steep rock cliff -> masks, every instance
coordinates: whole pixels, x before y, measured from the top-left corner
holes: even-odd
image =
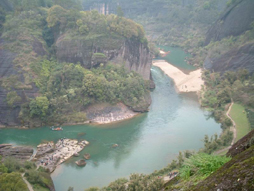
[[[213,26],[208,30],[205,42],[206,46],[212,41],[221,41],[215,43],[219,44],[223,46],[225,38],[232,36],[236,36],[237,42],[234,46],[228,48],[221,55],[217,56],[213,55],[213,53],[209,53],[207,57],[204,62],[204,68],[212,71],[217,72],[223,73],[227,71],[236,71],[242,68],[247,68],[252,74],[254,71],[254,67],[253,63],[254,55],[254,45],[253,40],[243,40],[239,40],[245,38],[247,39],[248,33],[244,33],[247,31],[252,34],[252,24],[254,20],[254,1],[250,0],[237,0],[228,7],[223,13]],[[217,52],[221,52],[220,48],[218,48]],[[239,37],[241,34],[241,38]]]
[[[150,70],[152,62],[152,57],[148,47],[138,41],[110,36],[104,37],[99,37],[91,39],[82,39],[84,38],[71,39],[67,38],[64,34],[59,37],[56,42],[56,54],[58,61],[63,62],[67,62],[76,63],[80,62],[85,68],[91,68],[95,66],[92,61],[92,57],[94,53],[101,53],[106,54],[107,60],[115,64],[124,65],[128,71],[134,71],[138,73],[146,80],[150,80]]]
[[[204,63],[204,67],[215,72],[218,72],[223,73],[227,71],[236,71],[242,68],[249,69],[250,73],[254,73],[254,67],[253,63],[254,57],[254,43],[249,43],[239,47],[235,48],[222,55],[218,58],[211,58],[207,57]]]
[[[4,48],[4,45],[9,44],[2,39],[0,39],[0,126],[13,126],[20,125],[20,120],[18,119],[21,105],[26,102],[27,102],[29,98],[33,98],[37,96],[38,92],[38,88],[36,87],[34,83],[29,84],[25,84],[25,78],[24,76],[25,72],[13,62],[18,55],[18,54],[9,50]],[[7,105],[7,93],[14,90],[21,99],[12,106]],[[36,39],[32,42],[33,48],[34,53],[40,55],[44,55],[45,51],[43,48],[41,43]]]
[[[229,7],[224,11],[214,25],[208,30],[205,42],[205,45],[209,44],[212,40],[214,41],[218,41],[226,37],[231,36],[237,36],[250,29],[250,25],[254,20],[254,1],[252,0],[238,0]]]

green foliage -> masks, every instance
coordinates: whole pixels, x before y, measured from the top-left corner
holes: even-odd
[[[53,30],[46,25],[45,25],[43,29],[42,35],[44,40],[45,40],[49,48],[50,47],[53,45],[54,41],[54,37]]]
[[[133,106],[143,100],[145,95],[149,89],[148,85],[136,72],[127,72],[123,67],[115,66],[110,64],[102,65],[96,69],[88,70],[77,64],[77,65],[65,63],[57,64],[57,62],[44,60],[43,61],[36,63],[31,66],[33,72],[37,77],[35,81],[41,92],[42,96],[32,99],[29,105],[24,105],[20,113],[21,120],[29,120],[32,118],[38,119],[49,122],[57,119],[63,122],[73,121],[78,122],[84,122],[87,116],[82,111],[89,104],[101,102],[106,102],[114,104],[118,102],[122,102],[130,106]],[[96,57],[105,57],[105,55],[100,53],[95,53]]]
[[[3,173],[7,173],[8,172],[8,168],[1,162],[2,160],[2,156],[0,155],[0,174]]]
[[[184,179],[188,179],[192,177],[194,175],[197,180],[199,176],[200,179],[203,179],[210,175],[210,174],[214,172],[224,164],[230,160],[231,159],[224,156],[209,155],[204,153],[199,153],[194,155],[193,155],[188,159],[185,160],[183,165],[181,169],[180,170],[180,177]]]
[[[16,159],[11,157],[8,157],[4,158],[4,163],[3,161],[4,166],[8,169],[8,173],[13,173],[11,172],[19,171],[21,167],[21,165],[20,161],[19,161]]]
[[[130,177],[129,181],[126,179],[125,178],[119,179],[111,183],[110,183],[108,187],[103,188],[103,190],[118,191],[134,191],[132,190],[141,191],[145,190],[148,191],[156,191],[162,188],[164,182],[156,177],[147,176],[142,174],[132,174]],[[128,185],[128,186],[125,185],[129,184]]]
[[[27,170],[31,169],[36,168],[36,166],[33,162],[29,161],[25,161],[23,165],[25,169],[29,169]]]
[[[65,9],[58,5],[55,5],[49,9],[48,13],[47,22],[49,27],[53,27],[59,23],[60,23],[62,17],[63,18],[64,18],[67,11]]]
[[[43,60],[42,61],[35,63],[34,62],[31,66],[31,68],[35,75],[36,73],[37,78],[34,80],[37,87],[39,87],[41,92],[45,92],[48,90],[44,87],[46,87],[52,70],[56,67],[57,63],[55,61]]]
[[[110,183],[108,187],[111,189],[109,190],[116,191],[124,191],[126,187],[125,184],[129,181],[125,178],[122,178],[118,179],[115,181],[111,183]]]
[[[87,36],[98,35],[111,35],[115,34],[121,37],[121,36],[129,39],[132,38],[136,39],[143,43],[147,44],[143,27],[129,19],[124,18],[113,15],[105,15],[99,14],[96,10],[88,11],[75,12],[72,10],[67,10],[58,5],[55,5],[49,9],[47,18],[48,26],[56,28],[59,27],[60,31],[68,31],[69,35],[74,36]]]
[[[42,117],[40,118],[46,117],[46,116],[48,112],[49,105],[49,101],[48,101],[47,97],[37,97],[31,101],[29,105],[30,109],[30,116],[33,117]]]
[[[30,183],[35,184],[39,184],[44,185],[42,178],[40,175],[40,172],[39,172],[35,170],[31,170],[27,172],[26,171],[25,176]]]
[[[192,51],[194,47],[199,47],[203,43],[205,36],[206,32],[213,22],[217,20],[219,15],[224,8],[226,8],[226,4],[227,0],[193,0],[189,1],[165,0],[155,0],[151,1],[137,0],[131,0],[127,1],[121,0],[119,4],[124,10],[129,10],[124,14],[128,17],[136,21],[146,27],[146,30],[149,36],[155,36],[157,44],[167,44],[173,46],[179,46]]]
[[[7,93],[7,99],[6,97],[7,104],[11,107],[16,103],[21,101],[22,100],[20,96],[17,96],[19,95],[15,92],[17,91],[12,91]]]
[[[119,17],[123,17],[124,15],[124,13],[121,7],[119,5],[117,8],[117,16]]]
[[[205,80],[206,84],[206,89],[202,98],[202,106],[213,108],[215,109],[222,108],[227,104],[231,102],[232,98],[235,102],[239,102],[248,107],[254,107],[254,99],[253,95],[254,91],[253,87],[254,83],[247,69],[241,69],[236,72],[230,71],[226,72],[225,74],[221,76],[215,73],[205,72],[203,76]]]
[[[205,135],[204,140],[204,148],[200,150],[205,153],[210,154],[216,150],[221,149],[219,148],[224,147],[230,145],[233,138],[233,134],[229,129],[225,129],[222,133],[218,139],[218,135],[216,134],[210,137],[210,140],[208,136],[209,135]]]
[[[91,187],[87,189],[84,190],[87,191],[97,191],[101,190],[97,187]]]
[[[21,174],[16,172],[11,172],[13,173],[5,173],[0,175],[0,191],[24,191],[28,190],[26,185],[22,179]]]

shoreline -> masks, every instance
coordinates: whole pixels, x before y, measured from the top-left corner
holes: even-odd
[[[153,66],[155,66],[159,68],[168,76],[173,80],[176,88],[177,92],[181,93],[192,92],[198,92],[202,89],[202,85],[204,85],[204,82],[201,77],[202,75],[202,70],[200,69],[198,69],[194,71],[192,71],[188,74],[186,74],[182,71],[176,67],[169,63],[164,60],[156,60],[154,61],[153,62]]]

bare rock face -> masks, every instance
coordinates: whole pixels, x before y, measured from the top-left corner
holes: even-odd
[[[218,58],[206,58],[204,65],[205,68],[216,72],[220,72],[223,73],[229,70],[232,71],[236,71],[239,69],[243,68],[248,69],[252,74],[254,71],[254,66],[253,62],[254,58],[254,43],[249,43],[237,48],[235,48],[222,55]]]
[[[101,103],[99,104],[95,104],[88,107],[85,111],[88,119],[92,122],[100,124],[105,124],[123,120],[131,118],[138,114],[139,113],[134,112],[125,105],[121,103],[115,104],[117,105],[113,105],[106,103]]]
[[[0,38],[0,96],[0,127],[12,126],[16,126],[22,124],[18,118],[20,110],[20,106],[27,101],[28,98],[33,98],[37,95],[38,89],[34,83],[24,86],[16,87],[16,85],[10,85],[13,87],[9,88],[4,87],[4,80],[12,78],[15,81],[24,84],[25,78],[23,74],[26,74],[21,68],[16,66],[14,62],[15,58],[16,58],[17,54],[11,51],[4,48],[4,45],[9,43]],[[8,106],[6,101],[7,95],[11,91],[16,91],[17,95],[21,97],[21,100],[12,107]],[[41,56],[46,54],[46,52],[43,48],[42,44],[34,37],[33,45],[33,50],[36,54]]]
[[[254,0],[236,0],[231,6],[227,8],[213,26],[208,30],[206,38],[205,45],[209,44],[212,40],[214,41],[218,41],[226,37],[233,36],[237,36],[242,34],[247,30],[251,29],[251,24],[254,20]],[[254,57],[254,43],[249,43],[240,47],[234,48],[230,50],[226,53],[216,58],[212,57],[207,57],[204,63],[205,69],[211,70],[217,72],[223,73],[227,71],[236,71],[242,68],[247,68],[252,74],[254,71],[254,67],[253,63]]]
[[[107,37],[99,37],[96,39],[68,39],[63,35],[58,38],[56,42],[56,54],[58,61],[63,62],[77,63],[81,63],[84,67],[89,69],[93,67],[92,58],[94,53],[102,53],[107,56],[107,61],[110,61],[115,64],[124,65],[128,71],[134,71],[138,73],[146,80],[150,80],[150,70],[152,62],[152,57],[150,53],[149,48],[140,42],[133,40],[127,40],[123,38]]]
[[[237,155],[246,150],[253,145],[254,145],[254,130],[252,130],[252,131],[242,138],[235,143],[229,150],[226,155],[229,157],[233,157]]]
[[[0,155],[4,157],[13,157],[20,160],[29,160],[33,153],[33,148],[25,146],[14,146],[10,144],[0,144]]]
[[[254,1],[252,0],[238,0],[234,3],[224,11],[216,22],[209,30],[207,33],[207,36],[205,41],[205,45],[209,44],[211,40],[215,41],[218,41],[226,37],[231,36],[237,36],[250,29],[251,28],[250,24],[254,21]]]

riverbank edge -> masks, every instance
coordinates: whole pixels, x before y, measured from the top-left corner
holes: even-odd
[[[201,68],[190,72],[189,74],[184,73],[182,70],[176,67],[170,63],[164,60],[154,60],[153,62],[153,66],[160,68],[161,72],[162,71],[170,78],[174,81],[175,86],[174,86],[178,94],[179,93],[186,93],[193,92],[195,92],[198,96],[202,89],[202,86],[204,86],[204,81],[202,78],[202,70]]]
[[[124,104],[123,103],[119,103],[115,105],[111,105],[106,103],[101,103],[99,104],[94,104],[98,107],[99,106],[101,106],[102,110],[104,105],[104,107],[118,107],[122,112],[122,113],[117,110],[113,115],[112,112],[110,116],[97,115],[95,118],[97,119],[89,119],[89,118],[83,122],[69,122],[61,124],[61,126],[66,126],[83,125],[87,124],[102,125],[119,123],[124,121],[129,120],[140,115],[146,112],[138,112],[134,111]],[[0,125],[0,129],[22,129],[27,130],[25,129],[40,128],[44,126],[43,124],[43,126],[38,124],[38,126],[37,127],[33,127],[23,126],[22,125],[18,126],[19,125],[13,126],[6,126]],[[91,106],[91,107],[87,109],[85,113],[92,109],[95,106]],[[116,114],[117,112],[118,116],[114,118],[114,114]],[[60,124],[56,124],[55,126],[60,126]],[[98,112],[98,110],[95,110],[95,112]],[[45,125],[45,126],[49,126],[50,125]],[[148,111],[149,110],[145,111],[148,112]],[[104,118],[103,119],[103,120],[100,119]]]

